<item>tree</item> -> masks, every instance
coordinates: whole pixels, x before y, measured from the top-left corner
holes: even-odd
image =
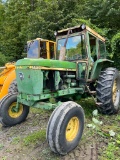
[[[116,67],[120,70],[120,32],[118,32],[118,33],[114,35],[111,41],[112,51],[113,54],[111,55],[113,55],[114,65]]]
[[[27,40],[30,40],[39,37],[52,40],[55,40],[54,32],[61,29],[70,27],[75,25],[79,25],[83,23],[89,26],[94,29],[104,37],[108,37],[107,41],[108,51],[112,54],[114,54],[111,45],[111,40],[115,34],[119,32],[120,25],[119,21],[120,13],[120,0],[113,0],[109,1],[105,0],[77,0],[66,0],[68,1],[62,0],[23,0],[19,1],[15,0],[8,0],[4,3],[0,0],[0,51],[2,55],[4,54],[7,60],[11,61],[16,60],[22,57],[23,50]]]
[[[17,60],[17,59],[21,58],[21,54],[24,48],[25,41],[27,36],[26,34],[27,14],[30,10],[30,6],[29,6],[27,1],[23,0],[25,1],[8,0],[4,5],[4,10],[3,17],[4,15],[4,20],[2,23],[2,27],[0,43],[2,47],[1,50],[2,53],[7,57],[9,61]]]
[[[90,1],[92,0],[86,0],[85,4],[84,13],[84,18],[89,20],[98,27],[102,29],[105,34],[107,38],[107,46],[108,52],[111,54],[109,55],[114,54],[112,50],[111,41],[114,35],[118,33],[120,29],[119,16],[120,18],[120,1],[118,0],[109,0],[111,1],[105,0],[96,0]]]

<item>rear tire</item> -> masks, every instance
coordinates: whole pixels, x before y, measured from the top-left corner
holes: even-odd
[[[13,80],[9,87],[8,92],[9,94],[16,93],[18,92],[17,83],[16,79],[14,80]]]
[[[104,114],[107,114],[108,115],[117,113],[120,108],[120,77],[119,73],[117,69],[110,67],[112,68],[107,68],[106,70],[102,71],[101,72],[101,73],[98,80],[97,85],[96,91],[97,93],[97,102],[102,104],[98,106],[99,111]]]
[[[83,131],[84,127],[84,112],[81,106],[74,102],[70,101],[63,103],[53,111],[49,120],[47,128],[47,132],[46,137],[47,135],[47,140],[49,144],[52,151],[59,154],[64,155],[66,154],[75,148],[78,144],[82,136]]]
[[[15,94],[10,94],[6,95],[1,101],[0,106],[0,120],[3,126],[12,126],[20,123],[24,121],[26,118],[29,112],[29,107],[22,104],[19,105],[19,109],[17,111],[15,107],[16,107],[17,99],[17,95]]]

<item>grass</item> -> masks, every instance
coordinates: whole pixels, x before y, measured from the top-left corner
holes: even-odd
[[[36,108],[34,108],[30,107],[30,112],[36,114],[38,114],[42,116],[46,114],[46,113],[48,114],[52,113],[50,111],[43,109],[38,108],[40,109]]]
[[[0,144],[0,149],[1,151],[4,147],[4,146],[1,142]]]
[[[5,155],[4,158],[3,156],[1,160],[7,160],[7,157]]]
[[[82,99],[76,102],[79,104],[83,107],[85,115],[85,117],[90,119],[92,116],[93,109],[94,111],[96,108],[94,100],[91,98],[85,98],[87,99]]]
[[[113,138],[109,141],[107,146],[105,150],[104,149],[103,153],[101,157],[101,160],[107,160],[105,159],[112,160],[119,160],[120,154],[120,135],[116,136],[118,137]]]
[[[28,145],[34,144],[38,141],[42,141],[41,142],[45,141],[46,137],[46,131],[47,130],[43,129],[42,130],[31,133],[27,136],[24,138],[23,139],[23,143],[26,147]]]
[[[13,144],[18,144],[19,143],[21,139],[20,136],[18,137],[13,138],[12,143]]]
[[[60,159],[59,155],[55,154],[52,153],[54,152],[51,152],[50,148],[47,148],[43,149],[43,150],[41,154],[41,157],[39,158],[43,158],[43,156],[45,160],[60,160]]]

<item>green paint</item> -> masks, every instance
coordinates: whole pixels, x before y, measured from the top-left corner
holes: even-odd
[[[89,78],[93,80],[98,78],[101,70],[105,65],[110,65],[108,64],[114,62],[107,59],[100,59],[98,60],[94,63],[94,67],[93,65],[91,76],[91,77]]]
[[[47,94],[46,92],[46,94],[36,95],[30,94],[32,95],[28,94],[30,95],[24,94],[19,94],[17,97],[17,102],[20,103],[24,104],[28,106],[39,108],[45,108],[50,109],[56,107],[56,105],[51,103],[50,102],[48,106],[48,103],[43,102],[41,101],[45,99],[49,99],[49,100],[53,98],[62,96],[73,95],[76,93],[79,93],[80,94],[84,92],[84,89],[82,88],[70,88],[72,89],[68,89],[60,90],[56,92]]]
[[[24,68],[28,68],[28,66],[38,66],[42,67],[57,68],[72,69],[76,69],[76,63],[72,62],[64,61],[55,60],[43,59],[30,59],[26,58],[24,59],[18,60],[16,64],[16,67],[21,66]]]
[[[40,71],[42,70],[23,69],[25,70],[21,69],[17,69],[16,72],[16,76],[18,84],[19,84],[18,87],[19,92],[22,93],[30,94],[30,93],[34,95],[41,94],[43,90],[43,72]],[[29,101],[29,96],[28,99]]]
[[[38,108],[49,110],[56,108],[58,106],[57,102],[56,104],[41,102],[37,102],[31,107]]]

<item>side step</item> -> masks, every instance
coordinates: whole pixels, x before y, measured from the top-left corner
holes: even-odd
[[[89,87],[89,86],[86,85],[88,92],[93,95],[96,94],[96,91],[91,91]]]
[[[96,91],[90,91],[89,93],[94,95],[95,93],[96,95]]]
[[[98,106],[101,106],[103,104],[99,102],[96,102],[97,107]]]

